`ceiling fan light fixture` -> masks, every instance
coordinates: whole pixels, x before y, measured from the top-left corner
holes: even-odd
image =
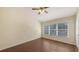
[[[32,8],[32,10],[37,10],[38,14],[49,13],[45,10],[49,7],[41,7],[37,8]]]
[[[38,10],[39,15],[40,14],[42,14],[46,11],[44,10]]]

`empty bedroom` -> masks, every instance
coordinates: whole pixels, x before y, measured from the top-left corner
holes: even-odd
[[[77,7],[0,7],[0,52],[78,52],[79,50],[79,8]]]

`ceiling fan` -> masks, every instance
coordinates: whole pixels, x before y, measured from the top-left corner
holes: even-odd
[[[32,10],[37,10],[38,12],[38,14],[47,13],[49,12],[46,10],[48,7],[34,7],[36,8],[32,8]]]

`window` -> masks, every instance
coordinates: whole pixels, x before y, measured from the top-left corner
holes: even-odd
[[[67,36],[67,24],[65,23],[62,23],[58,24],[58,36]]]
[[[50,25],[50,36],[56,36],[56,24],[52,25]]]
[[[67,36],[67,33],[68,29],[67,31],[68,27],[67,23],[60,23],[58,24],[53,24],[46,26],[44,26],[44,34],[46,34],[52,36],[59,36],[60,37]]]
[[[44,29],[44,34],[49,34],[49,26],[45,26]]]

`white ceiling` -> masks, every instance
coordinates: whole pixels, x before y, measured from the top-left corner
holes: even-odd
[[[75,15],[78,10],[78,8],[76,7],[51,7],[47,9],[48,13],[49,14],[44,13],[39,15],[36,11],[33,10],[32,13],[34,17],[38,20],[42,22],[55,19],[58,18],[70,16]]]

